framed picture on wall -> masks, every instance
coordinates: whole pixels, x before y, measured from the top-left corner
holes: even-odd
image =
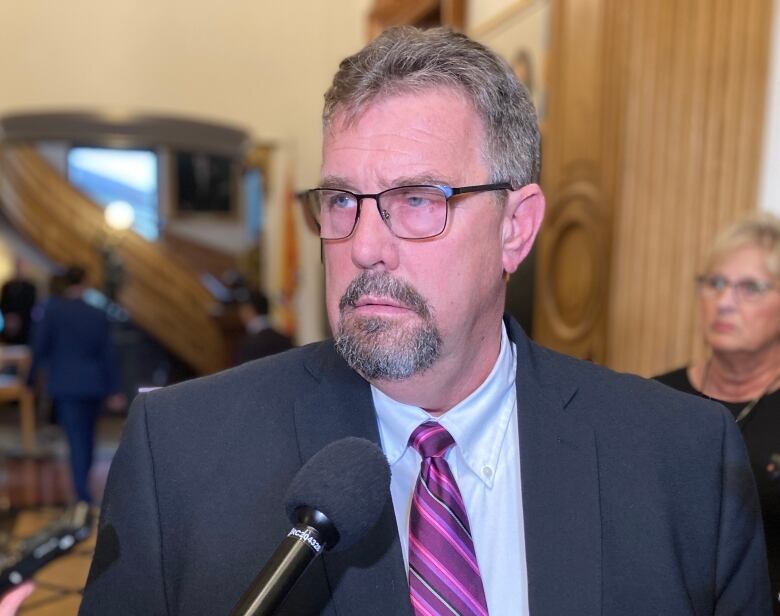
[[[178,151],[174,153],[174,178],[176,213],[181,214],[200,214],[204,213],[229,214],[234,211],[236,176],[236,164],[231,158],[202,152]]]
[[[514,3],[498,14],[471,28],[470,36],[483,43],[499,53],[509,62],[518,78],[528,89],[538,112],[540,123],[544,120],[546,102],[546,69],[551,28],[550,24],[551,0],[523,0]]]
[[[385,28],[400,25],[411,25],[423,28],[439,26],[448,26],[456,30],[463,30],[465,21],[465,0],[374,0],[368,19],[368,34],[370,39],[376,38]]]

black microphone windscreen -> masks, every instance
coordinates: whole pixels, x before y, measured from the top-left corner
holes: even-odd
[[[295,524],[295,512],[298,507],[307,506],[325,514],[339,533],[338,550],[349,548],[362,538],[377,522],[389,497],[390,475],[389,465],[383,453],[374,443],[362,438],[348,437],[328,445],[314,455],[298,472],[288,489],[286,497],[286,513]]]

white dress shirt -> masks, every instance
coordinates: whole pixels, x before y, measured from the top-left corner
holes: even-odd
[[[391,492],[404,559],[408,571],[408,523],[413,490],[420,469],[421,457],[407,442],[416,427],[426,421],[437,421],[449,431],[455,442],[445,457],[457,482],[465,503],[490,615],[495,616],[529,616],[520,466],[516,386],[516,353],[502,323],[500,354],[489,376],[472,394],[437,419],[420,408],[399,403],[372,386],[373,399],[377,415],[382,446],[391,467]]]

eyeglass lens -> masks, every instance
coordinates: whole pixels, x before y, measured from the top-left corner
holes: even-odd
[[[445,229],[447,216],[447,197],[440,188],[433,186],[405,186],[390,189],[379,194],[377,198],[379,209],[383,219],[393,233],[400,238],[413,239],[421,239],[436,236]],[[340,239],[350,236],[355,226],[359,211],[359,198],[354,194],[349,192],[329,189],[316,189],[309,192],[307,205],[320,227],[320,236],[324,239]]]
[[[764,295],[768,291],[773,288],[771,284],[764,281],[748,278],[732,281],[722,276],[712,275],[714,276],[701,276],[698,281],[701,291],[708,295],[718,295],[728,288],[733,288],[739,298],[749,301],[758,299]]]

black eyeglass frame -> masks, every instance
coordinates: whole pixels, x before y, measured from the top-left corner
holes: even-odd
[[[362,203],[364,199],[374,199],[380,216],[394,236],[406,240],[427,240],[441,235],[446,229],[449,216],[449,205],[452,198],[463,194],[504,190],[516,190],[510,182],[493,183],[461,187],[451,187],[447,185],[429,184],[420,184],[396,186],[374,194],[360,194],[344,189],[323,187],[302,191],[296,194],[304,209],[305,214],[315,226],[320,235],[320,239],[337,241],[349,238],[354,232],[360,218]],[[387,216],[387,211],[380,208],[381,196],[386,193],[409,188],[431,188],[440,190],[444,194],[446,204],[445,217],[441,230],[437,233],[421,237],[405,237],[397,234],[390,226]],[[355,220],[348,234],[337,237],[323,237],[318,217],[310,206],[310,194],[324,191],[344,193],[355,198],[357,202]]]

